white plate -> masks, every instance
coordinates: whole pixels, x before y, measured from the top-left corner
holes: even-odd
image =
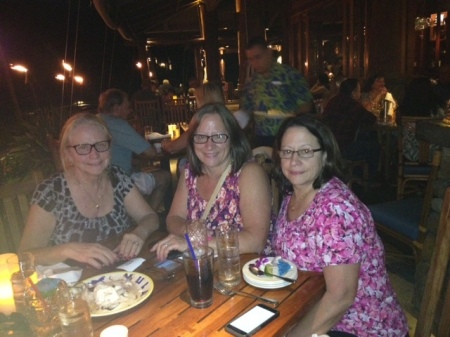
[[[91,317],[100,317],[112,315],[128,310],[138,305],[150,296],[154,288],[154,284],[151,278],[145,274],[134,272],[126,272],[120,271],[118,272],[112,272],[98,275],[87,279],[83,281],[87,285],[89,289],[93,289],[96,285],[107,282],[116,281],[130,281],[135,286],[139,288],[140,293],[136,299],[121,304],[112,310],[104,309],[99,309],[91,310]]]
[[[275,289],[282,288],[291,284],[291,283],[275,277],[263,275],[255,275],[249,271],[249,264],[253,264],[259,259],[255,259],[248,262],[243,266],[242,271],[244,280],[251,285],[259,288],[268,289]],[[297,269],[295,265],[291,262],[283,259],[283,261],[287,262],[290,266],[290,268],[283,276],[296,280],[298,275]]]

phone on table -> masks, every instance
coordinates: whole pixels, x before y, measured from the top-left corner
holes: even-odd
[[[262,304],[259,304],[254,307],[242,315],[232,321],[226,325],[225,330],[234,336],[243,337],[251,336],[279,316],[279,311],[266,305]]]
[[[180,267],[181,267],[181,263],[179,261],[173,260],[166,260],[155,264],[154,267],[158,269],[163,269],[167,272],[171,272],[174,271]]]

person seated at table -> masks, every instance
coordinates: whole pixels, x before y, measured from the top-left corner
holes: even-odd
[[[368,164],[370,174],[374,177],[378,169],[379,161],[381,153],[381,146],[378,144],[376,132],[369,130],[377,121],[376,116],[364,108],[359,101],[361,94],[359,81],[354,78],[348,78],[341,83],[338,94],[331,98],[324,110],[322,117],[324,122],[331,130],[337,141],[340,150],[344,158],[352,161],[365,160]]]
[[[165,259],[171,250],[187,250],[187,244],[184,235],[187,221],[200,219],[211,196],[215,200],[211,209],[206,215],[206,225],[208,229],[208,236],[212,238],[217,227],[223,224],[234,225],[240,230],[239,239],[240,253],[261,253],[266,245],[272,218],[271,199],[268,177],[262,166],[252,160],[252,153],[249,143],[232,114],[223,104],[207,104],[198,110],[198,123],[190,134],[188,148],[188,157],[189,161],[184,170],[184,174],[180,177],[171,208],[166,220],[167,227],[170,234],[152,247],[151,251],[156,252],[158,259]],[[226,178],[217,195],[212,195],[222,174],[226,174]],[[209,245],[215,249],[215,240],[210,240]]]
[[[327,73],[319,73],[317,76],[317,80],[315,84],[311,87],[310,92],[313,96],[315,102],[319,102],[318,104],[316,103],[316,113],[321,114],[328,101],[330,97],[330,81]]]
[[[133,154],[137,155],[146,159],[154,158],[156,151],[143,136],[142,136],[125,120],[131,111],[130,103],[126,93],[118,89],[109,89],[102,93],[99,98],[99,104],[98,109],[99,115],[106,123],[112,135],[111,152],[112,156],[111,163],[123,169],[126,174],[130,175],[142,195],[150,195],[149,203],[154,210],[159,211],[164,201],[165,195],[169,188],[171,183],[171,177],[170,172],[163,170],[158,170],[150,172],[138,172],[132,165]]]
[[[147,237],[159,227],[159,218],[143,198],[139,191],[124,171],[115,166],[111,166],[111,135],[104,121],[94,114],[86,113],[79,113],[68,119],[61,132],[60,145],[60,158],[64,168],[63,172],[58,173],[39,184],[34,193],[24,231],[18,251],[30,251],[35,257],[37,264],[50,265],[70,259],[99,269],[121,260],[135,257],[141,250]],[[119,245],[111,250],[102,244],[102,241],[124,234]]]
[[[391,93],[387,89],[385,85],[385,79],[383,74],[379,72],[373,75],[367,79],[362,88],[361,101],[362,105],[369,111],[371,111],[379,119],[384,107],[383,104],[384,99],[391,102],[391,104],[388,112],[388,116],[390,116],[391,120],[395,118],[394,114],[397,104]]]
[[[206,82],[201,85],[195,89],[197,108],[201,108],[203,105],[211,103],[224,103],[223,95],[221,88],[217,84],[210,82]],[[162,146],[163,150],[169,153],[177,153],[187,148],[188,142],[189,137],[191,133],[195,128],[197,121],[198,111],[192,117],[189,123],[188,129],[179,137],[171,141],[165,140],[162,141]]]
[[[313,116],[303,115],[286,120],[281,126],[277,135],[274,153],[275,172],[285,193],[275,227],[273,248],[277,255],[291,261],[301,270],[324,273],[326,291],[320,301],[294,327],[286,336],[295,337],[327,334],[334,337],[337,331],[346,333],[338,336],[406,336],[408,332],[407,322],[390,282],[385,265],[383,244],[378,235],[369,209],[359,200],[346,184],[342,169],[342,162],[338,146],[330,129]]]
[[[418,77],[411,80],[411,81],[406,89],[404,97],[399,107],[397,115],[397,123],[402,125],[403,130],[402,129],[403,152],[404,157],[411,161],[418,161],[419,157],[419,145],[415,133],[415,123],[407,123],[403,126],[402,124],[401,117],[405,116],[420,117],[444,117],[445,115],[444,111],[441,106],[440,99],[434,91],[433,85],[428,77]]]

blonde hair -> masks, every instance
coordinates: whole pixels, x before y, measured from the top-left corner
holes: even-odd
[[[66,170],[67,158],[67,146],[69,146],[69,142],[72,135],[77,128],[82,125],[92,125],[97,126],[104,131],[107,137],[107,140],[112,140],[111,134],[105,122],[98,116],[91,113],[77,113],[69,118],[64,125],[61,131],[60,138],[59,143],[60,141],[59,153],[62,166],[64,170]]]
[[[214,103],[219,103],[224,104],[224,99],[221,87],[214,83],[209,82],[205,82],[195,89],[195,93],[197,104],[197,109],[207,104]]]

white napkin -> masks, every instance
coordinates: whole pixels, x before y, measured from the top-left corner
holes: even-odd
[[[233,114],[238,123],[242,130],[243,129],[247,126],[247,125],[250,119],[250,115],[249,113],[242,110],[239,110],[233,113]]]
[[[130,260],[124,263],[117,267],[117,269],[122,269],[129,272],[133,271],[139,267],[145,260],[146,259],[138,257]]]
[[[170,138],[172,136],[169,134],[162,134],[157,132],[153,132],[148,135],[147,135],[144,137],[148,140],[162,139],[166,138]]]
[[[38,274],[39,279],[47,277],[50,278],[56,278],[61,279],[68,283],[77,282],[81,277],[83,269],[80,267],[72,267],[66,264],[61,262],[56,264],[47,266],[43,265],[37,265],[36,270]]]

